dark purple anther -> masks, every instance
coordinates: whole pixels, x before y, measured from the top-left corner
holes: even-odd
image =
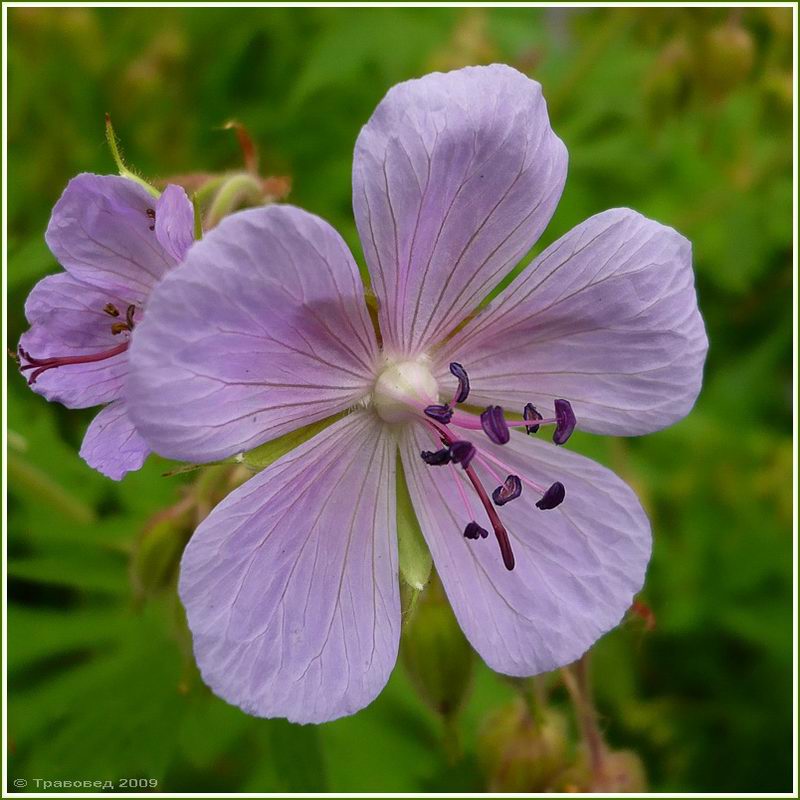
[[[456,362],[451,362],[449,365],[450,372],[458,379],[458,390],[454,399],[454,403],[461,403],[465,402],[469,394],[470,386],[468,375],[466,371],[462,365]]]
[[[449,448],[446,447],[436,451],[422,451],[420,455],[425,463],[431,466],[444,465],[449,464],[452,459]]]
[[[491,441],[497,444],[502,445],[508,443],[510,436],[509,428],[505,420],[502,407],[498,406],[489,406],[480,416],[482,428]]]
[[[467,469],[476,454],[476,449],[471,442],[464,440],[454,441],[450,446],[449,452],[453,462],[461,464],[464,469]]]
[[[562,483],[557,481],[550,486],[539,501],[535,504],[540,510],[548,510],[557,507],[565,499],[565,488]]]
[[[447,404],[442,405],[436,404],[427,406],[424,410],[424,413],[429,417],[443,424],[448,424],[453,416],[453,409]]]
[[[521,494],[522,490],[522,484],[520,478],[515,475],[509,475],[501,486],[499,486],[492,492],[492,498],[496,506],[502,506],[514,499],[518,498]]]
[[[557,423],[556,429],[553,436],[553,442],[557,445],[563,445],[570,437],[576,425],[576,418],[569,402],[563,399],[555,399],[555,412]]]
[[[464,537],[468,539],[476,540],[480,538],[487,538],[488,534],[488,531],[480,526],[475,521],[471,521],[466,527],[464,531]]]
[[[527,403],[523,410],[523,416],[524,420],[540,420],[544,418],[533,405],[532,403]],[[540,425],[537,424],[525,426],[526,433],[530,435],[537,433],[540,429]]]

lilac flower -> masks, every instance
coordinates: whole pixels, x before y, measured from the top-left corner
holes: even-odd
[[[156,283],[182,259],[193,240],[193,208],[182,188],[170,185],[157,200],[140,184],[124,177],[82,174],[71,180],[53,211],[46,235],[48,247],[67,271],[43,278],[33,289],[26,302],[25,313],[31,328],[21,337],[18,349],[20,368],[34,392],[73,409],[104,405],[87,430],[80,453],[89,465],[113,479],[120,479],[129,471],[139,469],[150,451],[128,417],[123,388],[128,369],[128,349],[133,332],[142,320],[145,300]]]
[[[494,670],[516,676],[536,674],[572,662],[619,621],[642,584],[650,552],[650,525],[632,490],[606,468],[542,439],[548,425],[561,445],[576,423],[589,432],[635,435],[665,427],[688,413],[699,391],[707,341],[696,303],[689,243],[678,233],[626,209],[611,210],[587,220],[542,253],[507,289],[475,315],[488,294],[533,245],[552,215],[565,181],[567,152],[550,127],[540,86],[507,66],[495,65],[432,75],[395,86],[357,138],[354,165],[354,211],[378,305],[379,338],[371,324],[357,267],[341,237],[322,219],[287,205],[246,211],[224,220],[155,291],[132,348],[129,388],[132,416],[149,445],[167,457],[192,461],[224,459],[328,416],[349,412],[230,494],[197,529],[184,554],[179,585],[203,678],[216,693],[253,714],[315,723],[355,712],[379,694],[395,663],[401,629],[394,490],[398,449],[414,509],[453,609],[472,645]],[[487,410],[471,414],[464,401]]]

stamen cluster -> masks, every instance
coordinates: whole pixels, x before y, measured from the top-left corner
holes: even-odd
[[[545,488],[529,478],[512,473],[510,468],[492,454],[479,449],[473,442],[458,437],[451,428],[482,430],[493,444],[504,445],[510,441],[510,427],[522,426],[528,435],[536,434],[542,425],[554,425],[553,442],[561,446],[569,439],[576,425],[576,419],[570,403],[563,399],[555,399],[553,418],[545,418],[532,403],[527,403],[522,411],[523,421],[510,421],[506,419],[503,408],[497,405],[490,405],[477,418],[472,414],[455,408],[467,400],[471,388],[467,370],[459,362],[452,362],[448,367],[459,383],[451,401],[443,404],[430,404],[424,408],[425,420],[440,448],[420,453],[422,460],[430,466],[461,466],[481,501],[493,528],[507,569],[513,569],[515,562],[507,531],[494,506],[501,507],[521,496],[524,482],[542,496],[534,505],[541,510],[550,510],[561,504],[566,494],[564,485],[558,481]],[[500,483],[491,493],[491,500],[473,466],[476,457]],[[488,537],[488,532],[473,518],[466,526],[463,533],[465,538],[475,540]],[[473,515],[464,492],[458,473],[453,474],[469,517]],[[507,477],[502,480],[493,466],[506,469]]]

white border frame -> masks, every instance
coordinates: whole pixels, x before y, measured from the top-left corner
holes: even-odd
[[[797,66],[798,2],[541,2],[313,2],[79,2],[2,2],[2,242],[2,320],[7,321],[7,266],[7,71],[8,41],[7,12],[9,8],[26,7],[60,8],[65,7],[109,8],[113,7],[250,8],[286,7],[299,8],[335,7],[360,8],[398,7],[406,8],[495,7],[501,8],[540,7],[585,8],[590,7],[680,7],[741,8],[771,6],[793,9],[793,234],[793,348],[793,539],[792,556],[794,569],[793,594],[793,791],[788,793],[683,793],[674,796],[690,798],[798,798],[798,706],[797,615],[798,593],[797,570],[798,508],[798,259],[797,242],[798,218],[797,179],[798,116],[797,105],[798,83]],[[106,797],[109,793],[8,792],[7,717],[7,537],[3,536],[2,601],[2,746],[2,797],[19,798],[40,796],[65,798]],[[562,797],[562,794],[532,793],[482,793],[478,795],[465,793],[295,793],[299,796],[313,798],[342,797],[420,798],[451,797]],[[2,420],[4,444],[2,463],[2,530],[7,531],[7,392],[8,358],[2,357]],[[199,798],[222,797],[288,797],[290,793],[115,793],[111,796],[124,798],[151,797]],[[620,795],[605,793],[578,793],[566,796],[612,798]],[[4,323],[2,333],[3,354],[7,351],[7,327]],[[643,793],[630,796],[664,798],[663,793]]]

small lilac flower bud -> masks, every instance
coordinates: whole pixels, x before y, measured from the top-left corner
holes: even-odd
[[[510,436],[509,428],[505,420],[502,407],[498,406],[489,406],[480,416],[482,428],[491,441],[497,444],[502,445],[508,443]]]
[[[522,492],[522,484],[520,478],[515,475],[509,475],[501,486],[499,486],[492,492],[492,499],[497,506],[502,506],[514,499],[518,498]]]
[[[557,422],[556,429],[553,436],[553,442],[558,445],[563,445],[570,437],[576,425],[576,419],[570,403],[566,400],[562,399],[555,399],[555,411]]]
[[[465,440],[461,440],[452,443],[449,448],[449,452],[453,462],[461,464],[464,469],[467,469],[477,452],[475,446],[470,442]]]
[[[458,391],[455,396],[455,403],[462,403],[466,401],[470,391],[470,386],[468,374],[462,365],[456,362],[451,362],[449,366],[450,372],[458,379]]]
[[[565,497],[565,488],[563,484],[557,481],[550,486],[539,501],[535,503],[536,507],[542,510],[547,510],[555,508],[562,503]]]
[[[421,451],[420,455],[423,461],[430,466],[447,465],[453,460],[449,448],[443,448],[436,451]]]
[[[424,409],[424,413],[429,417],[443,424],[448,424],[452,418],[453,414],[453,411],[448,404],[433,404],[428,406]]]
[[[523,410],[523,418],[526,420],[540,420],[544,418],[533,405],[532,403],[527,403]],[[531,435],[537,433],[541,427],[537,424],[525,426],[527,435]]]
[[[488,531],[480,526],[477,522],[471,521],[465,528],[463,536],[468,539],[475,540],[481,538],[487,538],[488,534]]]

